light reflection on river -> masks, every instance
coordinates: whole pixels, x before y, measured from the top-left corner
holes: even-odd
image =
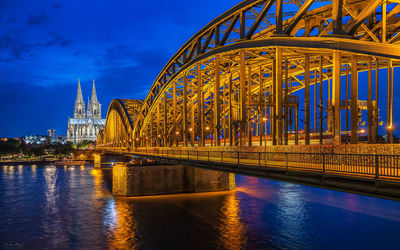
[[[11,244],[19,243],[26,249],[63,249],[68,248],[91,249],[171,249],[296,249],[397,249],[400,224],[400,202],[392,201],[346,193],[251,177],[236,176],[237,191],[194,194],[184,194],[154,197],[132,198],[114,198],[110,192],[110,171],[95,170],[91,167],[3,166],[0,170],[0,248],[6,248]]]

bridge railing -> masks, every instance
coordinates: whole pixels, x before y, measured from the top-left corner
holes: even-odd
[[[212,162],[227,164],[244,165],[262,167],[266,168],[270,167],[305,171],[338,173],[366,176],[372,178],[388,177],[400,178],[399,155],[358,154],[310,153],[274,152],[250,152],[228,151],[205,151],[172,149],[150,149],[138,149],[134,152],[143,155],[149,155],[170,158],[176,158],[193,161]]]

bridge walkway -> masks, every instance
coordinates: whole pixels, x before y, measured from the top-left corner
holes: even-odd
[[[152,151],[148,150],[146,151],[137,151],[132,153],[142,156],[153,156],[161,158],[182,160],[183,161],[215,163],[219,165],[228,165],[247,166],[254,170],[277,169],[291,171],[296,171],[346,176],[364,179],[376,179],[392,181],[400,183],[400,169],[399,164],[400,156],[394,155],[372,155],[350,154],[302,153],[286,153],[282,152],[276,153],[254,152],[201,151],[179,150],[162,150]]]

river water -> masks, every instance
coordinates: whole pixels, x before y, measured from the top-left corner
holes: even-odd
[[[352,194],[283,182],[237,175],[236,179],[237,191],[196,194],[186,194],[139,198],[114,198],[110,191],[109,173],[94,169],[90,166],[59,168],[48,166],[2,166],[0,170],[0,249],[131,249],[135,248],[142,249],[399,249],[400,225],[400,202]]]

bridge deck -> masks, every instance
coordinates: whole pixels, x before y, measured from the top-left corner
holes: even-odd
[[[159,151],[136,152],[135,154],[146,156],[155,156],[163,158],[169,158],[193,161],[231,165],[250,166],[253,170],[269,168],[274,168],[284,170],[331,174],[368,179],[376,179],[394,181],[400,183],[400,169],[399,164],[400,156],[394,155],[374,155],[340,154],[328,154],[322,153],[318,154],[300,153],[275,153],[253,152],[237,152],[215,151],[199,151],[177,150],[157,150]]]

